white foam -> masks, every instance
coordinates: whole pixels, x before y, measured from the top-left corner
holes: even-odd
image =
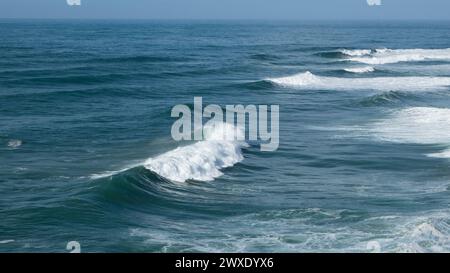
[[[8,143],[8,147],[15,149],[16,148],[20,147],[22,145],[22,141],[21,140],[13,139],[14,140],[9,140]]]
[[[184,182],[188,180],[207,181],[211,181],[223,174],[220,170],[234,165],[244,159],[242,153],[241,148],[247,145],[245,142],[237,141],[235,137],[230,137],[229,133],[233,133],[237,136],[243,134],[243,131],[230,124],[224,123],[207,124],[204,131],[206,132],[205,140],[186,146],[177,148],[153,158],[148,159],[144,164],[144,167],[154,172],[163,177],[176,182]]]
[[[450,228],[448,224],[448,213],[440,216],[422,217],[418,218],[415,223],[412,223],[405,226],[402,232],[403,234],[402,239],[403,243],[399,244],[397,248],[397,252],[448,252],[450,247],[450,241],[449,236]]]
[[[431,91],[448,88],[450,85],[450,77],[384,77],[362,78],[345,78],[318,76],[313,74],[310,72],[307,72],[285,77],[266,79],[269,81],[276,84],[287,87],[291,87],[299,89],[320,90],[369,90],[392,91]]]
[[[210,229],[215,231],[215,237],[199,236],[197,241],[187,240],[183,234],[176,236],[169,230],[160,231],[150,228],[139,228],[130,230],[130,235],[139,237],[145,244],[160,246],[160,251],[221,252],[249,252],[263,248],[268,251],[275,252],[291,252],[295,251],[310,252],[369,252],[374,249],[383,252],[448,252],[450,248],[449,210],[419,212],[412,215],[407,214],[387,215],[365,219],[354,225],[337,228],[327,225],[317,226],[314,219],[321,217],[330,221],[341,221],[346,214],[344,210],[340,211],[336,210],[331,211],[299,210],[264,211],[220,219]],[[195,233],[202,234],[204,223],[196,221],[184,222],[172,223],[181,230],[189,230]],[[237,227],[230,232],[229,226]],[[292,231],[294,226],[296,232]]]
[[[450,48],[445,49],[399,49],[395,50],[389,49],[378,49],[370,52],[366,51],[355,51],[352,55],[352,53],[343,53],[351,57],[347,60],[363,63],[374,65],[379,64],[389,64],[403,62],[423,61],[442,60],[450,60]]]
[[[369,66],[364,66],[366,67],[361,67],[349,68],[343,69],[347,72],[354,73],[366,73],[373,72],[376,70],[373,67]]]
[[[435,158],[450,158],[450,149],[447,149],[443,151],[438,153],[433,153],[427,154],[427,156]]]
[[[15,240],[11,240],[13,239],[9,240],[2,240],[1,239],[0,244],[5,244],[15,242]]]
[[[423,107],[412,107],[393,112],[389,118],[376,122],[370,125],[369,131],[378,138],[386,141],[402,143],[431,144],[450,144],[450,109],[443,108]]]
[[[375,136],[378,140],[400,143],[425,144],[432,144],[450,147],[450,109],[444,108],[422,107],[412,107],[401,110],[392,113],[389,118],[376,122],[370,125],[368,130],[371,135]],[[441,152],[427,154],[428,157],[439,158],[450,158],[450,148],[446,148]]]
[[[354,50],[344,49],[340,52],[348,56],[361,56],[368,55],[372,53],[372,50],[368,49],[358,49]]]
[[[418,225],[412,230],[411,235],[411,236],[416,237],[429,237],[444,238],[445,236],[442,232],[438,230],[435,226],[430,223],[425,222]]]

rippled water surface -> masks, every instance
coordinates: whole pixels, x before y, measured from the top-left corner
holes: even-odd
[[[305,252],[365,251],[375,241],[387,252],[419,252],[450,251],[450,48],[450,23],[266,22],[161,21],[32,21],[1,20],[0,29],[0,252],[66,252],[67,241],[79,241],[84,252],[194,252],[198,251]],[[274,152],[261,152],[258,146],[214,141],[178,143],[171,139],[170,131],[174,118],[170,117],[172,107],[180,103],[192,106],[194,96],[202,96],[204,104],[280,104],[280,148]]]

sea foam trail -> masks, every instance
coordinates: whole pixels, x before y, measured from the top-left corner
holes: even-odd
[[[266,80],[285,87],[291,87],[299,89],[322,90],[369,90],[392,91],[431,91],[448,88],[450,85],[450,77],[384,77],[362,78],[345,78],[318,76],[309,72],[305,72],[290,76],[277,78],[270,78]]]
[[[223,174],[220,170],[234,165],[244,159],[241,148],[247,146],[246,142],[235,140],[238,136],[242,137],[244,133],[241,129],[227,123],[216,123],[214,124],[207,124],[204,129],[205,135],[205,140],[186,146],[177,148],[153,158],[148,159],[144,164],[144,167],[154,172],[163,177],[176,182],[184,182],[188,180],[207,181],[211,181]]]
[[[443,108],[423,107],[412,107],[394,112],[390,117],[384,120],[376,122],[370,125],[369,132],[377,138],[384,141],[400,143],[429,144],[437,144],[450,146],[450,109]],[[430,154],[427,156],[442,158],[450,158],[450,149],[447,149],[442,152]]]
[[[341,50],[342,54],[349,56],[347,60],[374,65],[379,64],[389,64],[403,62],[426,61],[450,61],[450,48],[445,49],[387,49],[365,50]]]

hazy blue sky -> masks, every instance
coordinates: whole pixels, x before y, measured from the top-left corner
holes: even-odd
[[[77,7],[67,5],[66,0],[0,0],[0,18],[138,18],[161,19],[291,19],[297,20],[320,19],[379,19],[383,20],[400,19],[450,19],[450,0],[382,0],[382,6],[369,6],[365,0],[81,0],[82,5]]]

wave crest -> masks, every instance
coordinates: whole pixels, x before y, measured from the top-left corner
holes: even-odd
[[[450,77],[385,77],[363,78],[345,78],[318,76],[308,72],[296,74],[291,76],[276,78],[270,78],[265,80],[284,87],[290,87],[298,89],[321,90],[369,90],[392,91],[434,91],[444,89],[450,85]]]
[[[390,64],[402,62],[432,61],[450,61],[450,48],[445,49],[387,49],[365,50],[343,50],[342,53],[351,57],[346,60],[362,63],[374,65],[381,64]]]
[[[372,53],[372,50],[368,49],[357,49],[351,50],[347,49],[343,49],[342,51],[341,49],[341,53],[348,56],[361,56],[368,55]]]
[[[370,131],[379,139],[393,142],[402,143],[429,144],[450,144],[450,136],[448,132],[450,129],[450,109],[427,107],[412,107],[400,110],[393,113],[390,118],[372,124]]]
[[[224,174],[220,170],[234,165],[244,159],[241,148],[247,146],[245,142],[236,140],[236,136],[243,134],[243,130],[227,123],[215,123],[205,125],[205,140],[186,146],[177,148],[153,158],[148,159],[144,164],[144,167],[161,176],[172,181],[179,182],[184,182],[188,180],[207,181],[211,181]]]
[[[347,68],[343,70],[350,73],[358,73],[356,74],[362,73],[366,73],[373,72],[376,70],[373,67],[369,66],[366,66],[364,67]]]

